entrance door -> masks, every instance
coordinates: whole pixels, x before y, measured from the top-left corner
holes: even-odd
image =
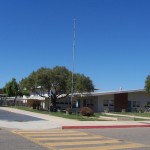
[[[120,94],[115,94],[114,97],[114,108],[115,112],[121,112],[123,108],[124,109],[127,110],[128,96],[128,94],[126,93],[118,93]]]
[[[84,99],[83,102],[83,107],[86,107],[86,99]]]
[[[128,101],[128,112],[131,112],[132,108],[132,104],[131,101]]]

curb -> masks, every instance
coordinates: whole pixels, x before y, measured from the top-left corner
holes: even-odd
[[[98,129],[113,128],[128,128],[143,127],[150,127],[150,125],[109,125],[107,126],[62,126],[62,129]]]

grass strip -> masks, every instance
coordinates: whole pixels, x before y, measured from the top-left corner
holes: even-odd
[[[69,119],[73,119],[83,121],[104,121],[104,119],[100,119],[97,115],[95,115],[91,117],[87,117],[83,116],[80,114],[76,114],[74,113],[70,115],[66,115],[66,113],[64,112],[49,112],[46,110],[40,110],[34,109],[31,107],[17,106],[11,106],[11,108],[14,108],[27,111],[38,113],[43,114],[50,115],[58,117],[66,118]]]

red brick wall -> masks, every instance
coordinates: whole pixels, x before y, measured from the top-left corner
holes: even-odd
[[[127,110],[128,97],[128,93],[118,93],[120,94],[115,94],[114,97],[114,110],[115,112],[119,112],[123,110],[121,109],[126,109]]]

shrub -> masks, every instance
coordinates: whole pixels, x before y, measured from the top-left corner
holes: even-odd
[[[83,107],[80,112],[83,116],[93,116],[94,114],[94,112],[91,108],[87,107]]]

